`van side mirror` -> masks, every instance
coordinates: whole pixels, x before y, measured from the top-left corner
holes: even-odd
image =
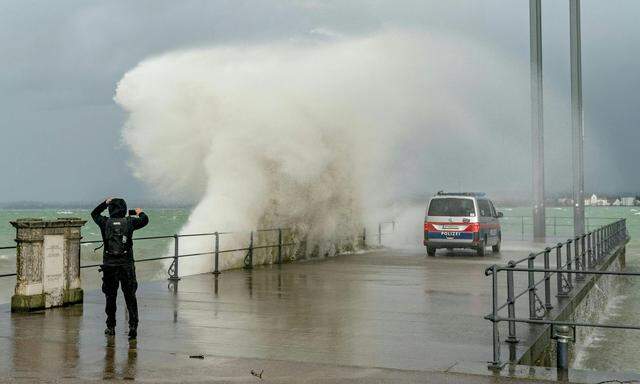
[[[504,216],[503,213],[504,212],[497,212],[497,216],[495,217],[500,218],[502,218]]]

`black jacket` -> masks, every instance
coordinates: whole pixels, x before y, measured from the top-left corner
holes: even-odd
[[[100,228],[103,241],[105,240],[105,230],[108,217],[102,215],[103,211],[108,208],[110,218],[122,218],[126,216],[127,212],[127,207],[126,203],[123,199],[115,198],[108,204],[105,202],[100,203],[91,213],[92,218],[94,221]],[[147,215],[143,212],[141,212],[138,217],[133,216],[129,216],[128,219],[130,223],[129,227],[131,232],[127,237],[127,247],[129,258],[128,262],[133,263],[133,246],[132,235],[133,231],[142,228],[148,224],[149,220]],[[103,250],[103,265],[113,265],[113,261],[108,259]]]

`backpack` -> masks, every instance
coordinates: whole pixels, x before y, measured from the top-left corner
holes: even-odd
[[[105,249],[105,255],[114,257],[123,258],[128,254],[128,249],[127,244],[130,231],[129,228],[129,222],[128,218],[109,218],[106,223],[104,243]]]

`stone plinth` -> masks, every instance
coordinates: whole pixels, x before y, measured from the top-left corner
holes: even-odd
[[[11,304],[12,311],[29,311],[83,302],[80,275],[80,250],[81,228],[87,221],[75,218],[65,218],[54,220],[30,219],[19,219],[10,223],[16,228],[17,256],[16,254],[17,271],[15,292]]]

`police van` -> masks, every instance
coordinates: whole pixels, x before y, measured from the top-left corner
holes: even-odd
[[[501,230],[499,218],[503,216],[502,212],[497,212],[492,202],[482,193],[465,192],[461,193],[447,193],[441,191],[432,197],[427,207],[424,224],[424,243],[428,256],[435,256],[436,250],[440,248],[467,248],[476,249],[478,256],[484,256],[486,247],[491,246],[493,252],[499,252],[501,245]]]

